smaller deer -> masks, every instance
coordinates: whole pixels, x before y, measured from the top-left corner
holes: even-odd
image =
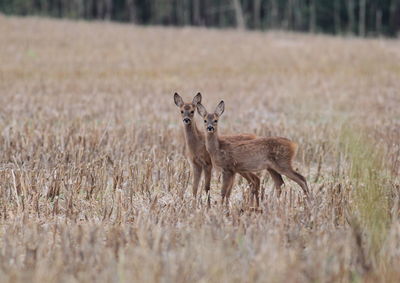
[[[206,149],[205,142],[205,138],[203,132],[198,129],[194,119],[194,114],[196,109],[196,105],[201,102],[202,97],[200,93],[197,94],[190,103],[185,103],[179,94],[175,93],[174,96],[174,103],[179,107],[184,127],[185,140],[187,149],[186,153],[190,162],[191,162],[193,174],[193,195],[196,200],[198,188],[202,173],[204,172],[205,184],[205,190],[207,197],[208,206],[210,206],[210,193],[209,195],[212,170],[212,162],[209,154]],[[231,142],[243,140],[247,140],[256,138],[256,136],[251,134],[239,134],[241,135],[227,136],[222,136],[220,140],[225,140]],[[258,176],[250,172],[241,174],[250,184],[252,188],[260,186],[260,180]]]
[[[208,113],[204,106],[200,103],[197,104],[198,113],[204,118],[204,124],[206,135],[205,143],[214,165],[222,169],[223,181],[221,192],[223,205],[224,199],[227,206],[229,202],[229,198],[234,181],[235,173],[240,174],[261,171],[267,169],[273,180],[279,196],[281,192],[281,187],[284,182],[281,175],[284,175],[296,182],[302,189],[308,198],[309,196],[309,191],[306,179],[292,168],[292,161],[296,154],[297,150],[297,144],[285,138],[279,137],[266,137],[243,141],[228,141],[220,138],[218,132],[218,120],[223,113],[225,108],[224,101],[220,101],[214,113]],[[259,188],[255,188],[253,193],[259,206]]]

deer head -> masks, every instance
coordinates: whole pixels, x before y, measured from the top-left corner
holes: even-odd
[[[193,119],[197,104],[200,103],[202,98],[201,93],[199,93],[194,97],[192,102],[190,103],[184,103],[183,99],[181,97],[178,93],[174,93],[174,101],[177,107],[179,107],[182,119],[185,125],[190,125]]]
[[[217,106],[214,112],[215,113],[208,113],[205,107],[199,102],[197,105],[197,110],[201,117],[203,117],[204,121],[205,128],[208,133],[213,133],[217,131],[217,126],[219,118],[223,113],[224,111],[224,101],[221,101]]]

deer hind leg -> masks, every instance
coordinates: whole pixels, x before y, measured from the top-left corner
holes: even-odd
[[[223,183],[221,191],[222,200],[221,203],[223,205],[225,200],[225,202],[227,206],[229,202],[229,198],[231,191],[233,185],[234,179],[235,174],[231,172],[227,171],[226,171],[222,173],[223,175]]]
[[[278,195],[278,198],[280,198],[282,190],[282,188],[281,188],[284,183],[284,182],[281,175],[276,171],[274,169],[268,168],[267,170],[271,176],[273,180],[275,187],[275,189]]]
[[[305,177],[292,169],[294,175],[295,174],[303,183],[303,184],[302,188],[304,192],[307,196],[308,198],[310,195],[310,193],[308,185],[306,180]]]
[[[281,174],[286,176],[294,181],[300,186],[307,197],[307,198],[311,197],[309,195],[309,189],[305,177],[293,170],[291,166],[281,167],[280,165],[279,168],[273,168]]]
[[[206,165],[208,166],[204,166],[203,168],[205,179],[205,191],[207,198],[207,203],[209,209],[211,205],[210,192],[210,187],[212,172],[212,165]]]
[[[199,165],[195,163],[192,163],[193,175],[193,186],[192,191],[195,201],[197,197],[198,186],[199,186],[202,171],[202,167]]]

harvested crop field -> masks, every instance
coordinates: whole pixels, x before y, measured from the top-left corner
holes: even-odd
[[[281,282],[400,282],[400,40],[345,38],[277,32],[262,33],[183,28],[140,27],[110,23],[61,21],[45,19],[0,17],[0,282]],[[222,98],[227,106],[218,126],[221,133],[254,133],[260,136],[281,136],[289,138],[300,145],[294,167],[306,177],[314,197],[308,208],[299,185],[287,179],[280,200],[274,192],[273,183],[266,171],[261,173],[264,196],[258,212],[243,199],[248,193],[248,184],[237,176],[228,209],[220,206],[220,174],[215,170],[211,185],[212,208],[207,209],[204,192],[196,204],[191,193],[192,175],[190,165],[185,156],[181,115],[172,98],[175,91],[189,102],[198,91],[202,92],[204,105],[212,110]],[[199,129],[203,124],[196,113]]]

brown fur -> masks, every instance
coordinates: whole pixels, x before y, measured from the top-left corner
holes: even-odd
[[[220,138],[217,130],[218,120],[224,110],[224,103],[222,100],[213,114],[209,114],[201,103],[197,104],[197,108],[200,115],[205,119],[206,141],[206,148],[210,155],[214,164],[222,169],[223,175],[223,184],[221,192],[222,196],[222,202],[228,203],[234,179],[236,173],[243,174],[243,173],[256,172],[267,169],[273,180],[279,196],[281,192],[281,187],[284,183],[281,175],[284,175],[293,180],[300,185],[306,195],[309,196],[307,183],[304,177],[293,170],[292,163],[297,151],[297,144],[283,137],[272,137],[258,138],[250,140],[232,141]],[[259,201],[258,192],[258,186],[253,193],[258,205]]]
[[[198,188],[202,173],[204,173],[205,182],[204,187],[207,197],[208,204],[210,207],[210,193],[209,195],[212,170],[212,160],[206,149],[204,133],[198,129],[194,119],[194,112],[196,109],[196,104],[201,102],[201,95],[199,92],[193,99],[192,103],[185,103],[179,95],[175,92],[174,99],[175,103],[179,108],[181,112],[181,116],[184,122],[184,132],[186,147],[187,147],[186,154],[192,166],[193,174],[193,195],[196,199]],[[257,137],[252,134],[239,134],[241,135],[227,136],[221,136],[220,139],[225,142],[230,143],[234,143],[246,140],[254,139]],[[240,174],[250,183],[253,188],[260,186],[260,179],[256,174],[244,172]]]

